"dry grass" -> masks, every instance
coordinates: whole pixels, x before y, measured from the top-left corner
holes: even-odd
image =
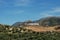
[[[48,27],[36,26],[28,26],[24,28],[37,32],[41,32],[52,31],[60,31],[60,28],[59,30],[55,30],[55,27]]]

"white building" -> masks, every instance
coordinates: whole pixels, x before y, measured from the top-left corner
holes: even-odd
[[[38,23],[29,23],[25,25],[34,25],[38,26],[40,24]]]

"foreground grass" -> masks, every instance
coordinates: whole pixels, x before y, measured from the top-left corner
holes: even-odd
[[[25,29],[18,27],[11,27],[7,25],[3,26],[4,25],[0,25],[0,40],[60,40],[60,32],[53,32],[55,31],[51,32],[50,31],[48,32],[37,32]],[[11,30],[11,28],[12,28],[12,29]]]

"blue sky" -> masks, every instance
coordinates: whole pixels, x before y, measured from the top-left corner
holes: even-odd
[[[60,16],[60,0],[0,0],[0,23],[3,24],[9,24],[10,25],[14,23],[19,21],[32,20],[37,20],[44,17],[53,16]]]

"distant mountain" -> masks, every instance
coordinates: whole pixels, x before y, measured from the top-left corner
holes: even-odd
[[[18,27],[21,26],[22,26],[26,23],[32,23],[34,21],[29,20],[27,21],[21,22],[17,22],[12,25],[13,26],[17,27],[18,25]]]
[[[22,22],[17,22],[12,25],[13,26],[17,27],[18,25],[18,27],[24,23]]]
[[[39,23],[40,26],[51,26],[60,25],[60,17],[45,17],[47,18],[42,18],[38,20],[34,21],[31,21],[19,22],[14,23],[12,26],[17,26],[24,25],[24,23]]]
[[[60,25],[60,17],[45,17],[47,18],[43,18],[37,21],[41,26],[51,26]]]

